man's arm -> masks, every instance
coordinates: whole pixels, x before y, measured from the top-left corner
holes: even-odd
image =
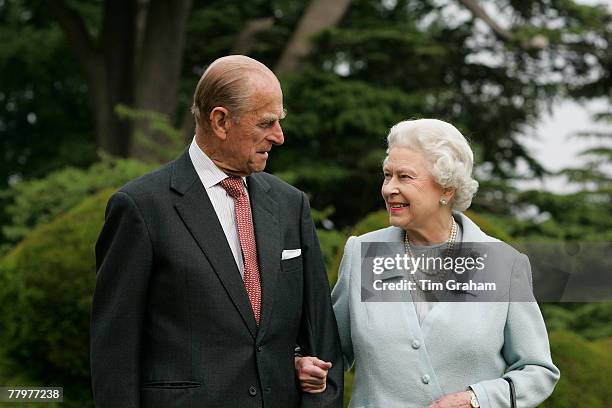
[[[132,407],[136,408],[140,406],[140,364],[141,340],[147,288],[153,257],[151,242],[145,221],[136,205],[130,196],[121,191],[112,196],[108,203],[104,225],[96,244],[96,285],[93,298],[91,325],[91,360],[92,382],[96,408]]]
[[[354,356],[350,331],[350,317],[349,308],[350,282],[353,254],[357,245],[355,236],[350,236],[346,243],[338,274],[338,280],[332,292],[332,298],[334,313],[336,317],[342,348],[344,365],[344,369],[347,370],[353,365]],[[312,393],[322,392],[325,388],[323,381],[326,381],[327,370],[323,373],[323,368],[321,364],[315,365],[313,359],[319,360],[313,357],[307,356],[302,357],[300,353],[295,362],[296,374],[298,377],[302,391]]]
[[[327,275],[313,221],[312,220],[308,200],[304,194],[302,200],[301,227],[304,276],[304,297],[302,322],[298,342],[304,355],[315,356],[327,362],[331,362],[332,366],[328,373],[326,390],[318,394],[302,394],[302,407],[342,407],[343,397],[343,366],[341,349],[336,322],[331,303],[330,293]]]

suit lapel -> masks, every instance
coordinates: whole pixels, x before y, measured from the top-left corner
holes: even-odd
[[[186,151],[180,158],[175,161],[171,183],[171,188],[183,196],[175,202],[175,207],[186,226],[211,264],[214,270],[229,296],[236,307],[252,336],[256,336],[257,328],[252,309],[245,287],[226,238],[211,202],[198,176]]]
[[[281,244],[280,227],[278,219],[279,209],[279,204],[271,198],[268,192],[270,185],[260,175],[252,175],[247,179],[256,239],[258,258],[262,288],[262,299],[261,318],[258,336],[262,337],[269,322],[274,298],[274,293],[280,270]]]

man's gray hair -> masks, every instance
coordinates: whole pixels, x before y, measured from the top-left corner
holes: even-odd
[[[255,102],[252,97],[256,81],[263,77],[276,78],[272,71],[259,61],[243,55],[231,55],[216,59],[205,71],[198,82],[194,95],[191,111],[197,125],[204,130],[210,130],[209,116],[211,111],[216,107],[224,107],[230,111],[233,122],[238,122],[241,116],[245,113],[252,110]]]
[[[472,178],[473,162],[473,153],[466,138],[452,125],[444,121],[433,119],[419,119],[399,122],[391,128],[387,138],[387,159],[390,150],[396,147],[403,147],[420,152],[432,166],[432,175],[435,181],[443,188],[455,188],[455,193],[452,202],[452,209],[458,211],[463,211],[471,205],[472,199],[478,188],[478,182]]]

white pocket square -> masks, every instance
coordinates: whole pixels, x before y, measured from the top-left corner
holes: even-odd
[[[284,260],[291,259],[297,257],[301,255],[301,249],[292,249],[288,250],[283,250],[281,259]]]

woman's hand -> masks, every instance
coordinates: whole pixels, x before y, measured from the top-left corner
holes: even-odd
[[[326,362],[315,357],[306,356],[302,357],[296,356],[294,361],[296,374],[299,380],[302,391],[310,393],[322,393],[326,388],[327,371],[332,367],[332,362]]]
[[[427,408],[471,408],[471,396],[468,392],[460,392],[446,395],[439,399],[431,403]]]

